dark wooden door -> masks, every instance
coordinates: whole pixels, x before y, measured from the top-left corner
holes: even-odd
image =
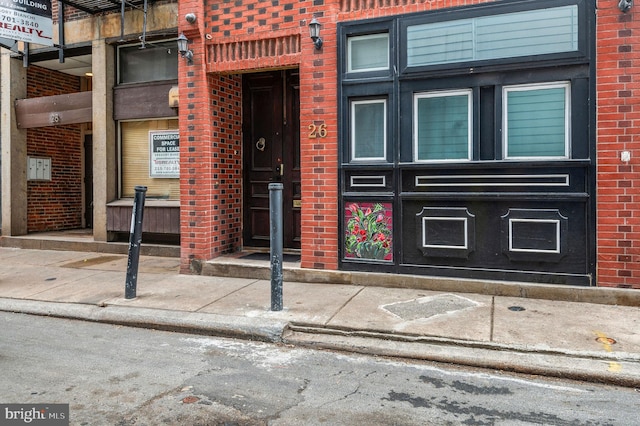
[[[285,248],[300,249],[301,211],[301,198],[299,132],[299,78],[297,70],[283,70],[265,73],[247,74],[243,77],[243,163],[244,189],[243,242],[245,247],[265,247],[270,245],[269,195],[268,184],[274,182],[281,182],[283,186],[283,244]]]

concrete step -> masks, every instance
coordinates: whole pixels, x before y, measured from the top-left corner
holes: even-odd
[[[89,238],[85,235],[69,233],[61,232],[63,233],[43,233],[31,234],[23,236],[4,236],[0,237],[0,247],[9,247],[25,249],[71,251],[92,252],[118,254],[127,254],[129,249],[129,243],[121,242],[110,242],[94,241],[91,234]],[[140,249],[140,255],[167,257],[180,257],[180,247],[175,245],[171,245],[149,244],[143,243]]]

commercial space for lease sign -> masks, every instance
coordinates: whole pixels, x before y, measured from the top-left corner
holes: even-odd
[[[149,131],[150,151],[150,177],[155,178],[178,178],[180,175],[180,169],[179,134],[176,129],[171,131]]]

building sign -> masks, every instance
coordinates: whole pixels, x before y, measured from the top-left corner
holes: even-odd
[[[53,46],[53,30],[52,21],[51,0],[0,0],[0,37],[8,39],[49,46]]]
[[[172,130],[168,131],[149,131],[150,149],[150,177],[155,178],[178,178],[180,173],[179,134],[177,130]]]

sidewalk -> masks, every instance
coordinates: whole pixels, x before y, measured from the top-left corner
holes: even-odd
[[[83,252],[0,248],[0,311],[16,312],[248,339],[380,355],[419,359],[535,374],[572,378],[640,387],[640,309],[636,306],[620,306],[425,290],[340,284],[325,284],[285,281],[283,288],[284,310],[277,312],[270,311],[270,280],[178,274],[178,258],[144,256],[140,258],[136,299],[124,299],[127,255]]]

